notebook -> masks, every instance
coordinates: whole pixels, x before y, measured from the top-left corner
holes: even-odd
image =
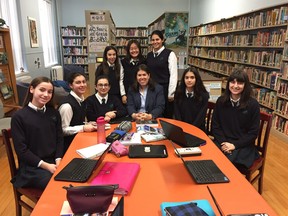
[[[81,158],[74,158],[57,174],[54,178],[54,180],[59,181],[82,182],[86,182],[89,178],[93,172],[95,170],[98,168],[104,159],[110,148],[112,144],[113,143],[111,143],[102,154],[98,160],[89,159]]]
[[[225,175],[218,167],[214,162],[213,160],[190,160],[185,161],[179,152],[178,154],[187,170],[191,177],[199,184],[220,183],[227,183],[230,181],[229,180]],[[170,140],[171,143],[176,152],[178,152],[176,147],[173,142],[173,141]]]
[[[105,162],[105,163],[97,175],[91,182],[92,185],[102,185],[113,184],[117,184],[120,186],[116,189],[115,190],[115,194],[128,195],[126,194],[130,193],[136,179],[138,175],[140,169],[140,165],[138,163],[124,162]]]
[[[168,153],[165,145],[162,144],[158,145],[153,145],[143,144],[141,145],[131,145],[129,148],[129,152],[128,154],[129,158],[164,158],[168,157]]]
[[[171,140],[179,145],[183,147],[198,147],[198,146],[206,144],[206,140],[202,139],[191,134],[189,134],[183,131],[184,130],[180,127],[160,119],[160,121],[159,119],[162,128],[167,139]]]

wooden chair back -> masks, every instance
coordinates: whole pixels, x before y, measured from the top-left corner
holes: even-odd
[[[211,126],[213,111],[215,107],[215,102],[208,101],[208,104],[206,116],[206,121],[205,126],[206,130],[206,134],[211,137],[212,135],[213,137],[212,133]]]
[[[28,198],[35,203],[38,201],[43,191],[43,190],[35,188],[15,188],[13,185],[14,197],[15,198],[16,214],[17,216],[21,216],[22,214],[22,207],[23,207],[29,211],[32,212],[33,208],[27,201],[22,199],[22,195]],[[16,160],[12,145],[12,142],[11,129],[2,129],[3,141],[6,151],[8,159],[10,170],[11,178],[12,178],[17,174],[18,166],[18,162],[16,162]]]

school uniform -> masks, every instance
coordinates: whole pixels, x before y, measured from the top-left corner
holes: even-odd
[[[138,69],[139,65],[144,64],[146,64],[146,59],[138,60],[129,59],[126,57],[122,59],[121,62],[123,69],[123,82],[125,90],[125,93],[127,96],[129,88],[134,82],[136,78],[136,74],[138,71]]]
[[[205,131],[205,121],[207,109],[208,104],[209,94],[208,92],[203,92],[201,95],[200,100],[196,100],[194,96],[193,95],[189,95],[185,92],[184,92],[181,99],[175,98],[174,107],[174,111],[175,119],[186,122],[195,126],[199,128],[204,131]]]
[[[119,81],[120,77],[117,77],[116,74],[115,66],[114,65],[110,65],[109,68],[109,73],[107,74],[104,73],[103,68],[103,64],[105,63],[102,63],[97,67],[95,75],[95,79],[100,75],[107,75],[109,80],[109,83],[111,87],[109,91],[110,96],[111,95],[114,95],[118,97],[121,101],[120,87],[120,85]]]
[[[172,50],[168,49],[167,50],[164,46],[161,48],[155,53],[152,51],[147,54],[147,65],[151,72],[152,79],[158,83],[163,87],[166,106],[165,104],[165,112],[164,116],[168,118],[172,118],[173,116],[173,103],[172,103],[168,101],[168,97],[174,97],[174,94],[176,89],[178,77],[177,60],[175,53]]]
[[[11,121],[11,126],[12,138],[19,162],[19,169],[17,175],[11,181],[16,188],[23,187],[27,187],[31,186],[41,188],[45,188],[49,181],[52,175],[50,172],[39,167],[42,161],[55,164],[56,159],[62,158],[63,154],[63,137],[61,123],[61,118],[59,112],[52,107],[47,106],[45,112],[37,112],[35,107],[25,106],[14,114]]]
[[[259,158],[259,154],[254,144],[256,139],[258,135],[260,119],[260,113],[259,104],[256,99],[252,98],[249,99],[247,107],[241,109],[239,105],[235,105],[230,101],[222,103],[220,102],[222,97],[217,100],[213,113],[212,120],[212,133],[214,137],[214,143],[221,149],[221,143],[225,142],[229,142],[234,144],[235,148],[232,152],[232,154],[225,154],[234,164],[239,164],[244,166],[248,168],[252,165],[255,160]]]
[[[59,111],[61,115],[62,120],[62,124],[64,135],[64,153],[66,152],[72,142],[74,138],[78,132],[83,132],[84,123],[85,121],[86,111],[87,107],[85,102],[80,98],[72,91],[71,90],[70,94],[63,99],[59,107]],[[72,116],[70,116],[69,112],[71,112],[72,110]]]
[[[96,121],[97,118],[101,116],[105,116],[106,113],[110,111],[116,111],[116,118],[114,119],[126,116],[127,114],[126,108],[123,105],[119,98],[114,95],[110,95],[110,93],[105,97],[103,102],[102,103],[102,98],[98,98],[101,97],[96,93],[86,98],[85,103],[86,101],[87,107],[87,120],[90,121]]]

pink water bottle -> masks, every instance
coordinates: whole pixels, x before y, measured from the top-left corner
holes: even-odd
[[[105,123],[106,123],[104,119],[104,117],[100,116],[102,117],[98,117],[96,121],[97,123],[97,143],[106,143],[106,138],[105,127]]]

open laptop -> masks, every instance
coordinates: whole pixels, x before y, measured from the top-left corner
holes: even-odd
[[[102,154],[98,160],[89,159],[81,158],[74,158],[57,174],[54,178],[54,180],[59,181],[80,182],[86,182],[92,174],[94,170],[96,170],[100,165],[104,159],[108,152],[112,144],[113,143],[111,143]]]
[[[168,157],[168,153],[165,145],[161,144],[159,145],[155,145],[143,144],[141,145],[130,145],[128,154],[129,158],[164,158]]]
[[[180,127],[170,123],[161,119],[159,120],[162,128],[167,139],[171,140],[179,145],[183,147],[198,147],[198,146],[206,144],[206,140],[200,138],[193,135],[187,133],[183,131],[184,130]]]
[[[199,184],[221,183],[227,183],[230,181],[229,180],[225,175],[218,167],[214,162],[213,160],[190,160],[185,161],[177,149],[173,142],[174,141],[170,141],[173,147],[181,159],[188,172],[193,179]]]

